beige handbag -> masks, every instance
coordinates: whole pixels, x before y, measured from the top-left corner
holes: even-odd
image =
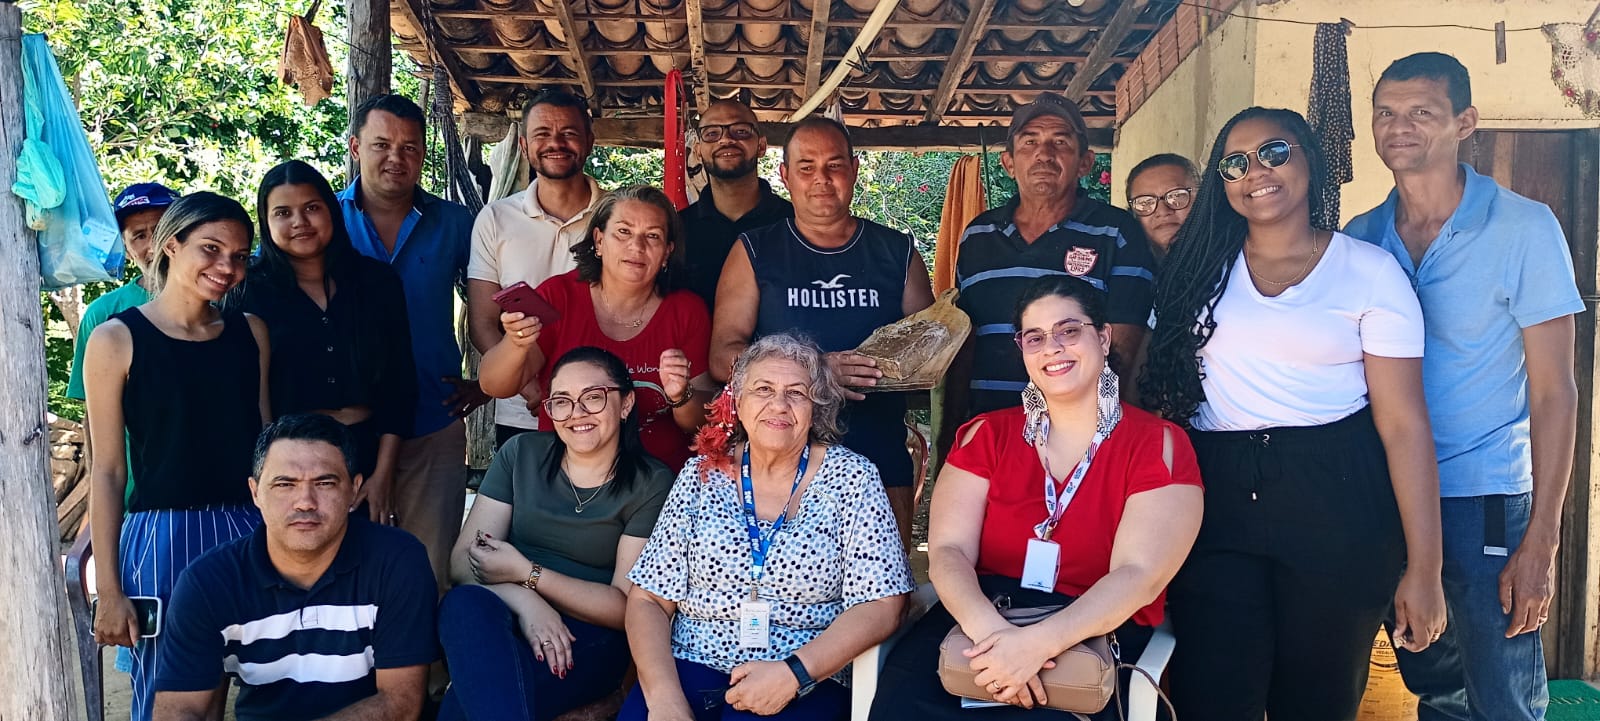
[[[1088,714],[1101,712],[1115,695],[1119,660],[1114,634],[1089,638],[1053,658],[1056,666],[1038,673],[1048,702],[1045,707],[1063,711]],[[976,674],[963,653],[975,643],[956,625],[940,643],[939,674],[944,689],[952,695],[990,702],[995,697],[989,689],[981,688],[974,681]],[[1033,608],[998,608],[1003,618],[1016,626],[1027,626],[1041,621],[1065,607],[1059,605]]]

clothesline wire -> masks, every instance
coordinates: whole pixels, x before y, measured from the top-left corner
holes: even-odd
[[[1232,10],[1217,10],[1206,3],[1195,0],[1151,0],[1162,5],[1189,6],[1209,13],[1224,15],[1229,17],[1266,22],[1274,22],[1310,26],[1322,24],[1329,21],[1304,20],[1250,15]],[[1378,30],[1383,29],[1459,29],[1489,32],[1496,32],[1496,28],[1475,26],[1462,24],[1393,24],[1369,25],[1347,22],[1352,29]],[[1506,28],[1505,32],[1525,32],[1542,30],[1544,24],[1525,27]]]

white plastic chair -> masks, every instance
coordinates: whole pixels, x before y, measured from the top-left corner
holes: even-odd
[[[899,629],[885,641],[857,656],[853,662],[851,674],[851,721],[866,721],[878,686],[879,673],[893,646],[938,600],[931,584],[923,584],[909,597],[910,608]],[[1164,622],[1154,632],[1143,653],[1135,665],[1149,674],[1151,678],[1160,680],[1175,648],[1175,640],[1169,622]],[[1126,721],[1156,721],[1159,704],[1157,688],[1136,672],[1125,691],[1128,695],[1129,709]]]

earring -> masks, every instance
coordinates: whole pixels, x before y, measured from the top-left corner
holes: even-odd
[[[1108,435],[1120,421],[1122,416],[1120,393],[1120,378],[1107,363],[1102,369],[1098,382],[1098,417],[1097,430],[1104,435]]]

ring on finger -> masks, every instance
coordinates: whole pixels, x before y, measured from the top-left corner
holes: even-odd
[[[545,640],[541,642],[541,646],[544,647],[553,646],[554,644],[551,640]]]

